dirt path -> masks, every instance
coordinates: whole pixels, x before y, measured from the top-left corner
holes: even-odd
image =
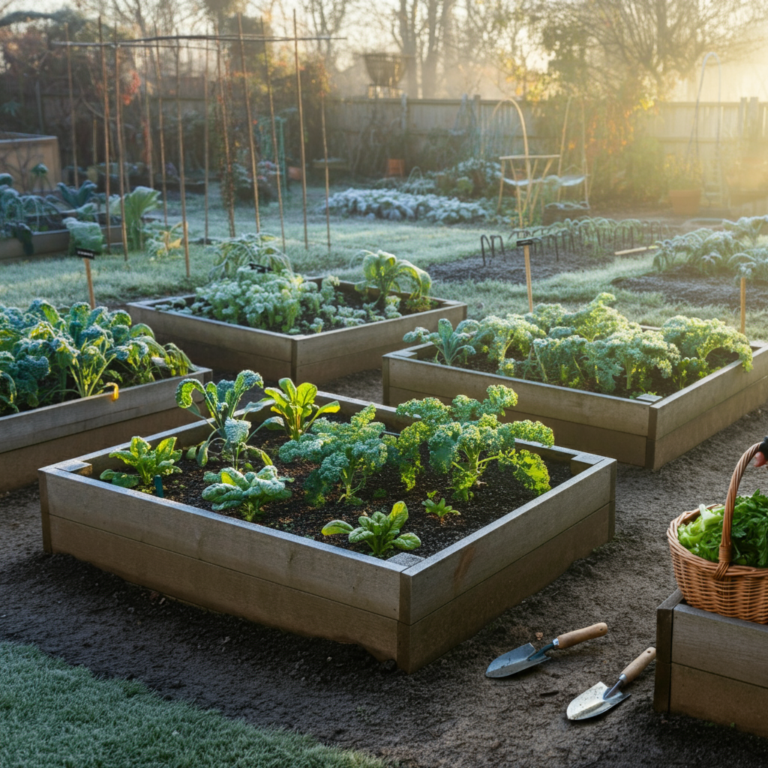
[[[100,675],[139,678],[168,698],[182,698],[264,726],[276,726],[312,733],[326,743],[359,748],[400,761],[403,766],[504,766],[529,767],[660,766],[755,768],[768,764],[768,742],[687,718],[661,717],[652,711],[653,667],[632,686],[632,697],[603,719],[578,725],[565,720],[567,701],[599,680],[607,682],[655,639],[655,608],[675,589],[664,529],[672,517],[701,503],[723,500],[733,465],[746,447],[768,433],[768,410],[756,411],[657,473],[620,465],[618,476],[616,539],[573,566],[555,583],[505,614],[468,641],[411,677],[372,659],[362,649],[297,636],[172,602],[66,556],[45,556],[41,550],[37,490],[31,487],[0,499],[0,639],[35,644],[70,663],[86,665]],[[607,637],[561,653],[560,659],[509,681],[486,680],[483,669],[496,655],[543,634],[546,642],[558,633],[602,620],[610,625]],[[376,377],[360,376],[346,384],[346,392],[373,395],[381,383]],[[742,489],[768,488],[767,470],[748,469]],[[345,382],[330,384],[340,392]]]

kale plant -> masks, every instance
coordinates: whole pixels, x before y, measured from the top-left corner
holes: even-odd
[[[118,458],[131,467],[135,469],[137,474],[120,472],[110,469],[104,470],[99,479],[111,481],[115,485],[127,488],[133,488],[139,486],[145,488],[151,486],[154,476],[165,476],[182,471],[175,464],[181,457],[181,450],[175,450],[176,437],[167,438],[160,442],[154,450],[146,440],[136,436],[132,438],[129,449],[116,451],[109,454],[111,458]]]
[[[432,343],[437,350],[435,359],[449,366],[453,366],[459,360],[465,361],[467,356],[476,354],[471,342],[478,327],[477,321],[471,320],[464,320],[459,323],[454,331],[450,320],[441,317],[438,322],[438,328],[436,332],[431,332],[426,328],[418,327],[404,335],[403,341],[407,343]]]
[[[468,500],[472,495],[472,489],[481,484],[482,475],[493,461],[511,469],[516,479],[525,487],[539,494],[549,489],[549,476],[543,460],[536,454],[515,448],[517,438],[550,446],[554,444],[553,431],[538,422],[522,421],[501,424],[499,417],[504,417],[507,409],[516,406],[517,396],[512,389],[499,385],[492,385],[487,390],[487,397],[482,403],[459,394],[449,406],[434,398],[409,401],[398,406],[397,414],[418,419],[402,430],[397,439],[387,439],[407,490],[413,488],[418,475],[423,469],[421,461],[421,445],[427,445],[431,467],[439,473],[449,475],[455,499]]]
[[[64,203],[72,209],[79,209],[90,201],[97,189],[97,185],[88,179],[84,179],[79,188],[73,186],[69,186],[62,182],[57,183],[57,187]]]
[[[376,407],[372,404],[352,416],[349,423],[330,422],[324,417],[315,421],[310,432],[304,434],[297,440],[292,440],[281,447],[279,454],[283,461],[305,460],[321,465],[309,474],[305,486],[310,504],[317,505],[323,503],[325,497],[335,486],[340,485],[343,490],[338,501],[346,500],[353,503],[359,502],[357,495],[365,486],[371,476],[382,469],[388,459],[387,445],[381,440],[384,427],[382,423],[373,421],[376,411]]]
[[[269,429],[283,429],[291,440],[298,440],[312,425],[317,418],[325,413],[337,413],[340,408],[339,402],[335,401],[319,406],[314,403],[318,391],[316,386],[306,382],[301,384],[297,387],[290,378],[283,378],[278,381],[279,388],[268,387],[264,389],[266,397],[255,404],[254,411],[269,406],[271,411],[279,415],[270,418],[263,423]]]
[[[244,474],[232,467],[227,467],[216,473],[205,473],[204,480],[210,485],[203,490],[202,498],[213,503],[213,510],[220,511],[231,508],[240,507],[244,519],[249,522],[262,515],[264,504],[290,497],[291,493],[285,486],[287,482],[294,482],[291,478],[279,476],[277,469],[272,465],[267,465],[258,472],[249,471]]]
[[[342,520],[334,520],[328,523],[322,530],[322,534],[326,536],[337,534],[348,534],[349,543],[367,543],[375,557],[383,557],[390,551],[395,548],[406,551],[411,551],[422,545],[420,540],[414,533],[401,533],[402,528],[408,518],[408,512],[405,503],[401,501],[395,503],[390,513],[386,515],[379,511],[373,513],[370,517],[361,515],[358,520],[360,527],[356,528]]]

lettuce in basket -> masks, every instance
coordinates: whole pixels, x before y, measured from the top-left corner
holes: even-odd
[[[768,566],[768,498],[758,490],[751,496],[740,496],[736,498],[732,528],[733,564],[764,568]],[[717,562],[722,533],[724,507],[720,506],[710,510],[700,504],[700,516],[690,523],[682,526],[677,530],[680,543],[694,554],[712,562]]]

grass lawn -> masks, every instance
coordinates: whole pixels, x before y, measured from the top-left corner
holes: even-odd
[[[73,667],[45,655],[33,646],[0,643],[0,765],[10,768],[100,768],[155,768],[159,766],[210,768],[383,768],[384,763],[358,753],[326,747],[309,738],[291,732],[259,730],[241,721],[231,721],[214,711],[204,711],[183,702],[167,702],[136,681],[100,680],[83,667]]]
[[[332,249],[327,250],[325,215],[309,214],[309,249],[305,249],[300,189],[296,185],[286,201],[286,250],[297,270],[309,274],[333,273],[344,279],[357,279],[360,273],[354,257],[362,249],[389,251],[422,267],[478,253],[480,234],[503,230],[496,225],[448,226],[356,218],[331,220]],[[617,295],[617,309],[633,320],[655,326],[678,314],[721,319],[737,328],[739,314],[725,307],[706,304],[694,307],[684,303],[667,302],[661,294],[639,293],[615,289],[610,282],[617,277],[641,275],[651,270],[651,255],[620,259],[612,265],[574,273],[566,273],[534,283],[534,302],[560,302],[572,307],[588,301],[604,290]],[[127,264],[121,254],[99,257],[93,265],[96,301],[113,305],[141,297],[180,294],[204,283],[213,258],[210,248],[193,244],[190,249],[191,279],[186,280],[183,256],[154,261],[144,254],[131,253]],[[25,306],[33,299],[42,296],[58,306],[88,299],[82,261],[75,258],[52,258],[34,263],[22,262],[0,267],[0,304]],[[434,282],[434,295],[467,302],[470,316],[478,319],[492,313],[523,312],[527,310],[526,286],[491,281],[476,282],[469,280],[459,283]],[[228,220],[214,185],[211,200],[209,236],[222,237],[228,236]],[[193,240],[204,235],[203,196],[189,194],[187,208],[190,236]],[[768,339],[768,308],[747,308],[747,335],[753,339]],[[280,226],[277,202],[261,209],[261,231],[280,236]],[[243,204],[236,209],[237,233],[255,232],[253,209]],[[311,210],[323,201],[323,188],[315,187],[308,190]],[[179,201],[169,202],[169,215],[176,220],[180,214]]]

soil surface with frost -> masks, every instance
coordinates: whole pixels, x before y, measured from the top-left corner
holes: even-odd
[[[281,727],[312,734],[325,743],[364,750],[405,766],[493,766],[586,768],[590,766],[661,766],[757,768],[768,764],[768,741],[684,717],[661,716],[652,710],[653,666],[630,687],[631,697],[604,717],[582,724],[569,723],[564,714],[569,700],[598,681],[612,683],[626,663],[655,642],[655,609],[676,588],[664,533],[671,518],[701,503],[723,502],[732,469],[743,451],[768,433],[768,408],[752,413],[656,473],[620,464],[618,472],[616,538],[573,566],[550,586],[507,612],[469,640],[410,677],[397,670],[392,662],[378,663],[360,648],[286,633],[174,602],[64,555],[47,556],[42,551],[37,488],[29,487],[2,497],[0,511],[0,639],[35,645],[72,664],[83,664],[100,676],[139,679],[169,699],[183,699],[262,726]],[[558,633],[600,621],[608,622],[609,635],[562,652],[550,663],[504,681],[484,678],[485,666],[498,655],[528,641],[540,646]],[[323,389],[378,401],[382,387],[379,372],[327,384]],[[741,490],[768,489],[768,471],[749,468]]]

